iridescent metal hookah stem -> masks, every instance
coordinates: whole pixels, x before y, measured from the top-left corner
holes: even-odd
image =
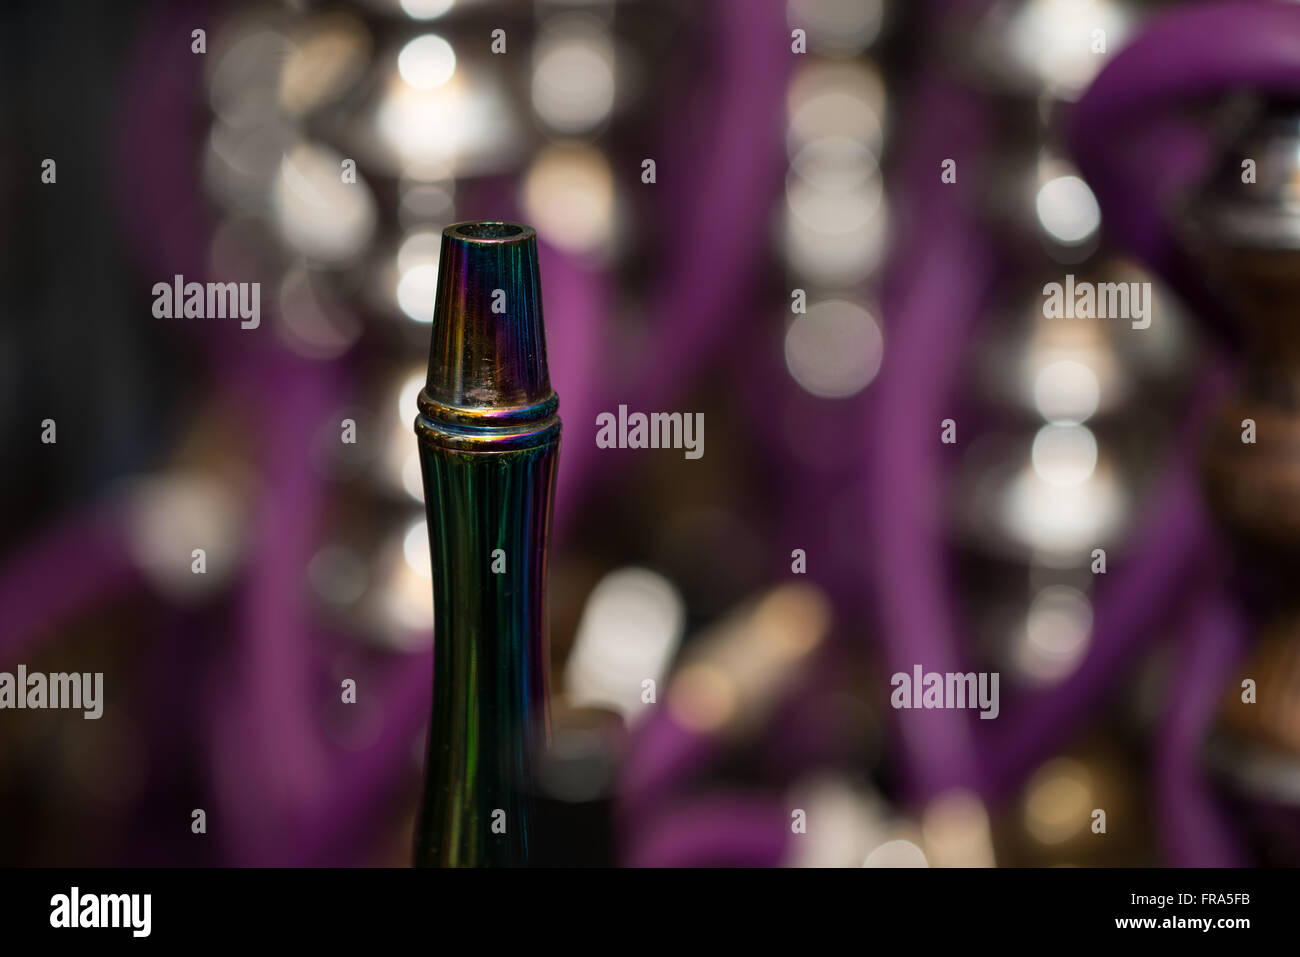
[[[427,383],[420,395],[416,422],[433,567],[435,646],[432,711],[424,792],[416,827],[414,861],[417,866],[490,866],[528,863],[532,845],[534,748],[548,731],[546,583],[547,558],[560,430],[558,399],[550,385],[546,359],[535,231],[517,223],[480,222],[451,225],[443,231]]]

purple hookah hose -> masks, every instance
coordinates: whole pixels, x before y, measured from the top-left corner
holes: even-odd
[[[1180,692],[1168,695],[1155,746],[1155,790],[1159,813],[1159,839],[1166,862],[1177,867],[1227,867],[1248,865],[1239,838],[1206,777],[1201,758],[1201,745],[1214,719],[1224,688],[1224,676],[1229,674],[1246,651],[1250,624],[1228,587],[1228,576],[1222,568],[1214,567],[1197,593],[1203,596],[1189,608],[1185,626],[1187,634],[1177,651],[1178,657],[1170,682]]]
[[[904,231],[884,295],[885,353],[879,376],[871,386],[873,405],[864,433],[862,464],[869,529],[867,541],[883,671],[911,673],[917,663],[928,671],[963,671],[944,545],[944,447],[938,442],[941,420],[952,417],[963,427],[954,401],[964,355],[983,311],[995,265],[974,216],[970,174],[951,185],[938,184],[942,160],[953,156],[968,171],[981,147],[987,119],[979,102],[939,71],[929,74],[915,95],[918,120],[902,150],[898,184]],[[954,711],[908,711],[907,720],[895,722],[904,794],[921,801],[952,787],[975,787],[979,770],[966,714]]]
[[[752,867],[771,866],[780,862],[786,855],[790,828],[790,812],[785,801],[749,792],[714,792],[682,799],[673,805],[671,812],[649,820],[629,841],[624,854],[624,864],[634,867],[684,867],[701,866]]]
[[[1188,302],[1215,307],[1207,319],[1217,321],[1217,300],[1205,289],[1200,268],[1189,262],[1169,229],[1167,202],[1189,186],[1206,154],[1203,135],[1200,149],[1190,137],[1144,136],[1152,128],[1166,135],[1178,108],[1241,90],[1293,96],[1300,92],[1300,6],[1266,0],[1209,3],[1160,15],[1103,70],[1074,109],[1069,126],[1070,148],[1102,207],[1107,229],[1184,294]],[[1127,138],[1134,140],[1130,149],[1115,148]]]
[[[0,663],[19,661],[22,654],[31,653],[50,635],[53,628],[78,611],[114,595],[121,594],[143,586],[143,579],[127,548],[126,520],[120,509],[93,506],[63,518],[42,533],[36,541],[19,550],[0,571],[0,619],[5,625],[0,631]],[[78,569],[77,575],[67,576],[68,568]]]
[[[250,525],[253,542],[240,593],[233,671],[218,700],[222,711],[211,723],[214,777],[234,828],[232,858],[247,863],[286,863],[276,852],[301,840],[302,813],[318,801],[332,778],[318,727],[317,675],[323,666],[321,644],[308,622],[304,575],[316,543],[325,487],[313,469],[310,445],[341,393],[337,363],[313,363],[277,351],[263,363],[258,377],[268,389],[274,384],[278,401],[268,409],[261,453],[267,490],[258,503]]]

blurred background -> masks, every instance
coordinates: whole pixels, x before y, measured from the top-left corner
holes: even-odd
[[[1094,78],[1161,17],[1179,17],[1199,4],[1093,0],[516,0],[383,0],[223,3],[43,0],[0,11],[0,435],[0,670],[104,672],[104,717],[87,722],[78,711],[0,711],[0,864],[406,865],[419,789],[432,666],[431,573],[413,421],[425,371],[442,227],[473,218],[527,221],[538,232],[551,373],[564,423],[550,583],[554,745],[542,769],[542,861],[571,864],[893,866],[1293,864],[1300,859],[1298,661],[1283,637],[1269,660],[1280,690],[1260,718],[1241,719],[1236,678],[1254,643],[1253,604],[1232,584],[1243,566],[1204,512],[1197,462],[1235,356],[1233,344],[1096,192],[1072,142],[1109,159],[1130,142],[1112,129],[1070,125]],[[705,413],[705,454],[597,449],[594,416],[618,408]],[[1000,713],[892,710],[890,675],[913,668],[1000,673]],[[1152,322],[1043,318],[1042,285],[1065,278],[1154,283]],[[262,321],[155,318],[152,286],[185,281],[260,281]],[[1182,124],[1204,159],[1242,100],[1199,91]],[[1189,194],[1203,161],[1159,178],[1172,199]]]

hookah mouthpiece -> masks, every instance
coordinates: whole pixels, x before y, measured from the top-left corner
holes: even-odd
[[[432,559],[435,633],[433,694],[424,795],[417,820],[414,860],[417,865],[476,866],[524,864],[535,858],[536,744],[548,738],[548,639],[545,601],[547,557],[561,422],[547,370],[535,233],[529,226],[485,221],[451,225],[443,233],[428,375],[416,421]]]

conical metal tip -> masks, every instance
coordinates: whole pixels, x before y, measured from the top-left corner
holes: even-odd
[[[484,427],[530,423],[554,415],[556,402],[548,376],[535,230],[526,225],[504,222],[468,222],[449,225],[443,231],[426,388],[421,398],[422,411],[431,419],[456,425]]]

